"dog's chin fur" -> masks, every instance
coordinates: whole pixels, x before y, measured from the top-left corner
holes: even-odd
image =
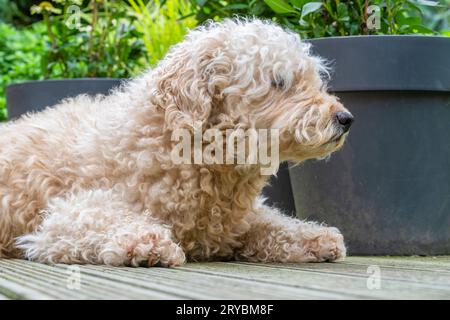
[[[296,147],[290,149],[288,153],[280,154],[281,161],[289,161],[297,166],[304,161],[310,159],[323,160],[327,161],[331,158],[332,154],[340,150],[344,145],[349,132],[341,134],[337,138],[333,138],[330,140],[315,148],[306,148],[303,146],[299,145]]]
[[[321,59],[310,55],[309,45],[302,42],[297,35],[268,22],[257,20],[226,20],[220,23],[211,23],[190,32],[184,41],[173,47],[157,67],[146,72],[106,97],[78,96],[37,114],[30,114],[0,127],[0,257],[22,257],[46,263],[89,263],[119,265],[151,265],[158,263],[167,266],[182,264],[185,260],[244,259],[248,261],[277,262],[332,261],[346,256],[342,237],[337,229],[289,218],[262,203],[258,197],[267,180],[256,166],[175,165],[170,156],[174,143],[170,138],[173,131],[180,128],[192,129],[193,123],[200,120],[205,128],[277,128],[284,132],[280,153],[296,157],[290,149],[301,140],[303,157],[317,157],[329,154],[342,146],[346,136],[335,142],[323,146],[334,134],[332,120],[336,112],[346,110],[335,98],[324,91],[322,77],[326,70]]]

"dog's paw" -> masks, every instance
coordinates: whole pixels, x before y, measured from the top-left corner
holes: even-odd
[[[131,266],[142,266],[146,267],[157,266],[169,267],[178,266],[184,264],[186,259],[182,248],[170,239],[161,238],[159,234],[150,233],[149,235],[142,236],[127,248],[127,259]]]
[[[304,253],[307,258],[306,260],[310,262],[321,262],[328,261],[330,262],[344,259],[346,256],[346,248],[344,243],[344,239],[342,235],[337,228],[331,227],[324,227],[317,231],[313,237],[304,238],[302,245]]]
[[[171,239],[167,232],[163,232],[159,229],[133,234],[129,233],[114,236],[103,248],[99,255],[101,263],[114,266],[127,266],[140,267],[162,266],[167,267],[178,266],[184,264],[186,259],[182,248]]]

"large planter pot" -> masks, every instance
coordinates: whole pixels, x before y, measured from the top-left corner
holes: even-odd
[[[9,85],[6,89],[7,106],[8,110],[9,118],[13,119],[27,112],[34,111],[39,111],[48,106],[52,106],[59,102],[64,98],[73,97],[83,93],[91,95],[100,94],[106,94],[114,87],[120,85],[121,79],[95,78],[83,78],[81,79],[67,79],[55,80],[33,81]]]
[[[356,37],[328,38],[312,40],[313,51],[332,62],[334,70],[330,87],[356,118],[344,148],[332,156],[328,162],[308,161],[301,166],[289,170],[297,215],[302,218],[320,221],[339,228],[344,233],[350,254],[428,255],[435,254],[450,254],[450,38],[414,36],[362,36]]]

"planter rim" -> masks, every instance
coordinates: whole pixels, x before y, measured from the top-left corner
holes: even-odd
[[[109,78],[95,77],[91,78],[87,77],[85,78],[68,78],[52,79],[30,80],[24,81],[22,82],[12,83],[6,86],[7,87],[5,88],[18,86],[31,84],[50,83],[71,82],[92,81],[123,81],[126,79],[124,78]]]
[[[450,41],[450,37],[446,36],[438,35],[414,35],[410,34],[408,35],[361,35],[339,36],[324,37],[314,38],[306,38],[301,40],[308,42],[315,41],[320,41],[332,39],[388,39],[407,39],[411,40],[416,39],[438,39],[442,40],[443,39],[447,39],[447,41]]]
[[[312,52],[324,58],[332,68],[331,72],[330,91],[338,92],[369,91],[431,91],[450,92],[450,61],[447,56],[450,51],[450,37],[437,36],[393,35],[365,36],[334,37],[311,39],[304,40],[311,44]]]
[[[100,94],[107,95],[114,88],[118,88],[123,84],[125,79],[107,78],[71,78],[69,79],[56,79],[29,81],[8,85],[5,89],[7,106],[10,119],[16,118],[27,112],[34,111],[39,111],[49,106],[53,106],[59,103],[62,99],[77,96],[81,94],[94,95]]]

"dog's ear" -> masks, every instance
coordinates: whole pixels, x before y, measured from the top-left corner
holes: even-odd
[[[172,130],[182,128],[192,128],[195,122],[201,121],[204,126],[211,114],[213,106],[218,100],[218,87],[224,85],[223,69],[226,64],[222,62],[221,48],[212,44],[206,38],[202,41],[194,44],[190,41],[185,41],[175,46],[160,63],[152,74],[153,82],[152,102],[165,110],[165,125],[167,129]]]

